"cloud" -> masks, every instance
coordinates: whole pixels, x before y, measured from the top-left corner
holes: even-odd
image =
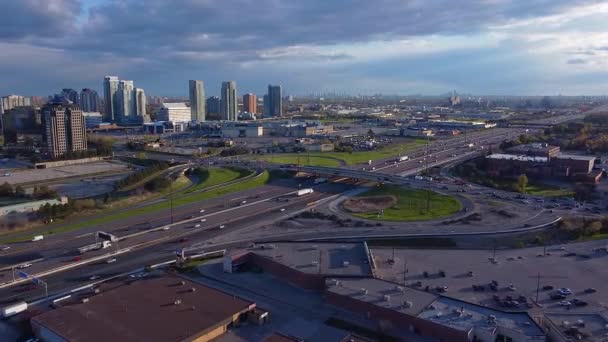
[[[580,58],[575,58],[567,60],[567,64],[586,64],[587,62],[587,60]]]
[[[5,40],[14,40],[23,39],[29,37],[60,37],[69,34],[75,30],[76,17],[78,16],[81,10],[81,3],[77,0],[8,0],[2,2],[1,6],[3,15],[0,21],[0,39]]]

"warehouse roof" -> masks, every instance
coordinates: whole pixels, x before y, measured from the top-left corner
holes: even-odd
[[[520,155],[504,154],[493,154],[489,156],[486,158],[493,159],[513,160],[522,161],[537,162],[541,163],[545,163],[548,161],[548,157],[532,156]]]
[[[395,283],[373,278],[350,278],[348,279],[328,279],[327,282],[328,287],[327,291],[333,293],[344,296],[350,297],[354,299],[410,315],[415,316],[431,303],[437,299],[436,295],[402,286]]]
[[[255,306],[253,303],[211,288],[172,275],[164,275],[159,277],[149,278],[118,286],[105,292],[89,297],[87,302],[65,306],[42,314],[33,318],[31,323],[43,326],[68,341],[112,341],[116,342],[127,341],[179,341],[195,337],[232,321],[232,317]]]
[[[281,243],[279,244],[261,244],[256,246],[251,249],[253,253],[270,258],[274,261],[290,267],[304,273],[316,274],[332,276],[371,276],[372,272],[369,263],[369,258],[366,243]]]
[[[475,329],[484,329],[493,330],[497,327],[501,327],[510,330],[519,332],[524,335],[529,336],[544,336],[544,332],[541,329],[527,313],[523,312],[505,312],[446,297],[440,297],[418,315],[418,317],[427,320],[459,330],[469,331]]]
[[[586,161],[593,161],[597,158],[594,156],[585,156],[568,154],[560,153],[554,158],[563,159],[568,159]]]

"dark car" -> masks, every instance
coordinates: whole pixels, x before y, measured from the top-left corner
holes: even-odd
[[[554,293],[550,295],[550,298],[554,300],[562,300],[566,298],[566,296],[562,294],[558,293]]]
[[[542,287],[542,290],[549,291],[549,290],[553,290],[554,288],[554,286],[552,285],[546,285]]]

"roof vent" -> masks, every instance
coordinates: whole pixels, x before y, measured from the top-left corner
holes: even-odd
[[[383,300],[389,302],[391,300],[391,296],[387,294],[386,293],[383,297]]]
[[[84,298],[80,301],[83,303],[88,303],[89,302],[89,298]]]
[[[400,286],[395,286],[395,291],[400,292],[404,292],[404,288]]]
[[[413,306],[413,302],[411,301],[403,301],[403,307],[406,308],[411,308]]]
[[[329,280],[329,285],[332,286],[336,286],[338,285],[338,281],[337,279],[333,279],[333,278]]]
[[[176,305],[180,305],[182,302],[182,300],[180,299],[176,299],[178,300],[175,300],[173,304]]]
[[[186,284],[185,281],[182,280],[180,283],[181,286],[182,284],[182,286]]]
[[[190,292],[194,292],[192,293],[196,292],[196,288],[192,287],[190,290]]]
[[[361,288],[361,293],[362,295],[366,295],[368,294],[368,290],[365,288]]]
[[[98,294],[102,291],[98,288],[95,288],[93,292],[96,294]]]

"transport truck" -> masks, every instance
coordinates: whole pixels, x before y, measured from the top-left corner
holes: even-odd
[[[407,156],[399,156],[401,157],[397,158],[397,162],[401,162],[409,160],[409,157]]]
[[[301,196],[312,193],[315,191],[311,188],[307,188],[305,189],[301,189],[297,191],[297,196]]]
[[[89,251],[104,249],[112,246],[110,241],[102,241],[97,243],[85,246],[78,248],[78,253],[83,254]]]
[[[40,241],[44,239],[44,236],[42,235],[37,235],[33,237],[31,241],[33,242],[38,241]]]
[[[26,311],[29,305],[25,302],[21,302],[8,306],[4,307],[2,310],[2,315],[5,319],[6,318],[10,317],[22,312]]]

